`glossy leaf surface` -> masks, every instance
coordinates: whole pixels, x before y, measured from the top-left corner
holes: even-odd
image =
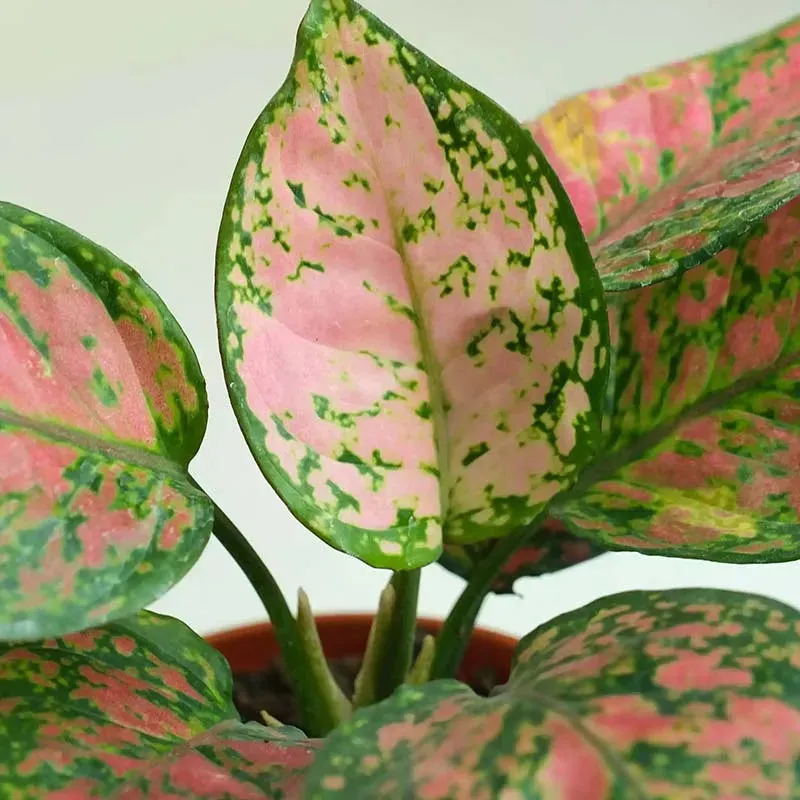
[[[207,798],[228,798],[299,797],[303,770],[311,760],[315,746],[294,729],[269,729],[240,722],[232,702],[232,682],[229,667],[222,656],[178,621],[142,611],[127,620],[53,640],[0,646],[0,753],[0,785],[7,796],[24,800],[43,797],[86,798]]]
[[[531,138],[509,115],[422,55],[353,1],[314,0],[302,25],[291,75],[256,123],[237,166],[219,239],[217,299],[221,347],[234,407],[262,470],[298,518],[331,544],[376,566],[411,568],[437,559],[443,538],[456,544],[500,536],[530,521],[554,494],[568,487],[596,447],[607,362],[606,316],[599,283],[573,210]]]
[[[711,55],[635,78],[621,86],[568,100],[534,126],[570,190],[586,230],[594,232],[591,245],[606,291],[614,353],[607,429],[610,454],[587,470],[571,502],[553,511],[576,534],[589,537],[605,547],[725,561],[779,561],[800,558],[800,303],[800,21],[796,20],[777,30]],[[567,120],[579,120],[583,131],[578,135]]]
[[[521,800],[605,800],[628,798],[654,800],[793,797],[797,791],[800,750],[800,613],[772,600],[715,590],[681,590],[658,592],[633,592],[606,598],[542,626],[520,641],[511,678],[501,694],[486,700],[454,681],[438,681],[420,688],[404,688],[382,704],[363,711],[328,738],[308,774],[308,791],[314,798],[399,797],[450,800],[489,800],[499,797]]]
[[[209,500],[188,483],[185,467],[198,448],[205,430],[207,405],[204,383],[191,345],[162,302],[129,266],[68,228],[19,207],[0,203],[0,639],[20,639],[62,634],[134,612],[158,597],[181,577],[201,553],[210,532],[213,511]]]
[[[547,519],[527,544],[519,549],[506,563],[491,587],[491,591],[497,594],[513,594],[516,580],[523,577],[538,577],[559,571],[601,555],[604,551],[591,541],[571,534],[563,523],[555,519]],[[448,570],[468,580],[474,571],[486,558],[496,545],[495,541],[468,545],[446,545],[438,562]]]

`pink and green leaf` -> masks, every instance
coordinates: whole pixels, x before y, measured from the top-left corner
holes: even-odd
[[[228,798],[301,797],[303,774],[317,746],[295,729],[269,729],[253,724],[242,725],[233,705],[231,671],[222,656],[178,621],[145,612],[125,620],[56,639],[0,646],[0,746],[0,785],[15,798],[61,797],[78,799],[96,797],[173,799],[178,798]]]
[[[300,30],[295,60],[286,82],[255,124],[238,164],[227,203],[218,246],[217,304],[221,349],[232,400],[250,446],[265,475],[296,516],[330,544],[378,567],[411,568],[437,559],[443,541],[461,544],[499,537],[530,522],[553,496],[569,487],[597,447],[607,370],[607,320],[600,285],[576,217],[557,179],[526,131],[492,102],[439,67],[351,0],[314,0]]]
[[[27,232],[11,239],[6,248],[6,290],[24,292],[15,298],[2,296],[22,327],[33,325],[27,345],[48,342],[51,349],[64,350],[45,365],[59,372],[50,384],[41,382],[35,396],[38,419],[68,428],[79,424],[82,430],[118,441],[126,440],[157,451],[185,467],[198,451],[205,432],[208,408],[204,377],[189,340],[159,296],[142,279],[136,271],[113,254],[64,225],[12,204],[0,202],[0,219]],[[117,333],[106,341],[72,324],[66,312],[85,313],[91,325],[98,315],[97,300],[101,302]],[[78,378],[73,405],[67,402],[67,376]],[[87,389],[94,398],[78,417],[75,405],[87,405]],[[66,263],[61,269],[46,262],[60,256]],[[28,377],[23,386],[34,388],[35,377]],[[128,361],[136,376],[128,383]],[[51,328],[45,325],[47,312],[52,314]],[[103,319],[103,330],[108,330],[108,319]],[[98,353],[93,359],[83,353]],[[143,403],[150,415],[142,414]],[[31,295],[25,297],[26,283]],[[80,304],[70,309],[69,302]],[[127,358],[119,355],[123,348]]]
[[[607,598],[560,617],[534,631],[519,643],[510,683],[488,700],[455,681],[439,681],[420,687],[402,688],[389,700],[358,713],[325,741],[307,776],[307,790],[314,798],[401,797],[538,800],[634,798],[712,800],[720,798],[790,798],[796,792],[800,755],[800,613],[775,601],[731,592],[698,589],[655,592],[632,592]]]
[[[516,580],[525,577],[539,577],[559,571],[602,555],[604,551],[591,541],[571,534],[563,523],[551,517],[541,524],[525,546],[521,547],[504,565],[491,586],[491,592],[498,594],[513,594]],[[438,562],[446,569],[468,580],[497,544],[496,540],[468,545],[446,545]]]
[[[10,204],[0,202],[0,639],[31,639],[66,633],[132,613],[156,599],[182,576],[201,553],[210,533],[214,510],[209,500],[190,484],[185,468],[197,450],[205,432],[207,405],[204,383],[191,345],[161,301],[132,269],[108,252],[60,224]]]
[[[575,534],[609,548],[724,561],[784,561],[800,557],[800,297],[800,19],[775,31],[708,56],[632,79],[626,85],[569,100],[555,116],[589,105],[601,117],[587,123],[581,139],[549,137],[543,149],[565,154],[555,162],[581,213],[604,286],[611,326],[612,366],[606,427],[608,452],[582,475],[579,486],[551,512]],[[533,128],[547,137],[555,117],[551,114]],[[654,163],[672,163],[669,175],[654,172]],[[574,169],[586,157],[580,180]],[[707,128],[708,137],[698,144],[697,136]]]
[[[672,184],[677,175],[691,176],[713,150],[741,138],[746,149],[748,140],[757,139],[760,116],[769,123],[784,100],[790,117],[796,116],[796,101],[793,105],[787,93],[796,92],[800,68],[800,16],[770,31],[712,53],[635,76],[616,86],[595,89],[562,101],[527,126],[560,177],[572,201],[587,236],[594,240],[609,231],[634,230],[640,226],[626,220],[661,189]],[[724,149],[714,158],[724,160]]]

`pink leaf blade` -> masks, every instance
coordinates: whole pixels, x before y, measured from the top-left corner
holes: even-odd
[[[608,294],[615,351],[612,405],[607,421],[610,451],[603,463],[589,467],[573,497],[559,514],[574,532],[610,549],[631,549],[656,554],[737,562],[776,562],[800,557],[800,496],[796,479],[800,438],[798,404],[798,298],[800,294],[800,200],[782,207],[734,245],[694,268],[646,287]]]
[[[499,693],[484,699],[456,681],[436,681],[420,687],[404,687],[388,700],[361,711],[326,739],[307,776],[307,790],[318,798],[416,796],[430,799],[516,797],[556,800],[567,797],[606,800],[619,797],[654,798],[790,797],[796,785],[796,764],[800,754],[800,613],[772,599],[704,588],[653,592],[633,592],[607,597],[548,622],[519,641],[511,678]]]
[[[33,639],[74,631],[131,614],[160,597],[186,573],[203,551],[211,532],[214,510],[208,498],[192,486],[180,469],[147,451],[97,446],[97,441],[77,442],[4,421],[0,414],[0,620],[0,640]]]
[[[553,164],[570,195],[587,236],[594,239],[626,223],[633,211],[680,175],[690,175],[719,142],[732,142],[754,121],[775,119],[775,100],[800,77],[800,23],[796,17],[770,31],[712,53],[634,76],[617,86],[595,89],[564,100],[527,126]]]
[[[0,340],[3,357],[0,361],[0,410],[29,418],[35,423],[76,430],[109,441],[117,441],[157,451],[157,434],[136,376],[135,366],[126,350],[106,309],[83,274],[51,244],[0,214],[0,233],[2,245]]]
[[[314,0],[299,33],[297,54],[290,77],[253,128],[234,177],[219,240],[217,298],[221,348],[233,402],[251,448],[264,473],[296,516],[327,542],[376,566],[410,568],[435,560],[443,541],[466,542],[501,536],[531,520],[552,495],[573,482],[577,465],[594,449],[599,423],[597,415],[607,366],[605,317],[596,274],[564,191],[531,140],[504,111],[430,61],[352,1]]]
[[[306,771],[313,759],[317,745],[316,741],[285,735],[280,731],[252,724],[222,723],[209,731],[172,750],[167,756],[144,768],[115,791],[113,800],[177,800],[182,797],[197,800],[216,800],[222,796],[246,800],[260,800],[266,796],[295,800],[302,798]]]
[[[186,335],[160,298],[141,278],[135,270],[110,252],[65,226],[28,210],[6,203],[0,203],[0,217],[49,245],[67,261],[72,274],[77,270],[91,286],[116,328],[121,343],[131,362],[136,377],[126,375],[118,381],[108,378],[109,388],[117,391],[130,379],[143,395],[162,450],[179,463],[187,465],[197,452],[206,430],[208,404],[205,383],[194,351]],[[95,328],[100,322],[94,314],[83,321],[85,329],[79,339],[84,349],[93,350],[104,346],[104,339]],[[119,349],[108,360],[121,361]],[[69,356],[76,358],[76,347],[71,347]]]
[[[185,470],[205,431],[207,404],[203,379],[194,354],[178,324],[154,292],[122,261],[65,226],[22,208],[0,202],[0,639],[30,639],[65,633],[127,615],[156,599],[180,579],[205,548],[213,521],[213,504],[190,483]]]
[[[798,305],[800,278],[800,20],[794,19],[774,30],[703,57],[638,76],[621,85],[568,100],[533,126],[544,137],[543,148],[563,154],[556,164],[589,230],[609,309],[613,364],[605,424],[608,452],[587,470],[556,512],[576,534],[608,549],[735,562],[774,562],[800,558],[800,509],[794,456],[798,441],[795,374],[798,356]],[[573,107],[586,124],[579,133],[567,129]],[[577,185],[576,169],[588,183]]]
[[[301,797],[303,774],[317,746],[295,729],[269,729],[240,722],[231,699],[232,681],[229,667],[220,654],[176,620],[143,611],[124,621],[63,637],[27,644],[0,645],[0,702],[5,712],[0,727],[0,743],[5,754],[2,771],[3,787],[24,796],[62,797],[77,800],[90,797],[139,798],[259,798],[283,791],[286,797]]]

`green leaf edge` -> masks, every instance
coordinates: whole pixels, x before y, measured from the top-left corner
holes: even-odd
[[[638,262],[618,271],[604,271],[601,275],[601,282],[605,293],[611,296],[652,286],[680,276],[693,269],[701,266],[721,252],[745,240],[757,226],[783,207],[800,197],[800,170],[775,181],[783,191],[768,204],[760,206],[760,213],[746,219],[736,218],[737,225],[726,228],[708,243],[670,262],[659,274],[648,279],[634,280],[625,279],[631,273],[635,273],[647,266],[647,262]],[[599,248],[601,252],[612,247],[614,251],[623,251],[626,240],[646,230],[653,223],[649,223],[629,236],[614,242],[610,245]],[[758,195],[759,188],[749,194],[748,199]],[[607,233],[613,233],[613,226],[598,241],[602,240]],[[650,195],[654,198],[664,187]]]
[[[520,660],[531,641],[553,628],[576,619],[588,618],[593,613],[619,605],[656,601],[664,601],[694,605],[718,602],[727,606],[741,605],[746,602],[755,601],[786,612],[800,623],[800,610],[784,602],[765,595],[737,590],[722,589],[696,586],[660,589],[637,589],[606,595],[572,610],[565,612],[539,625],[520,638],[512,657],[510,683],[514,682],[514,672],[520,665]]]

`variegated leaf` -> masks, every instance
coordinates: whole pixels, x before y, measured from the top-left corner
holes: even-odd
[[[725,561],[783,561],[800,556],[800,213],[800,19],[779,29],[711,55],[635,78],[622,86],[572,99],[534,126],[572,192],[586,229],[596,231],[591,244],[606,291],[613,346],[607,453],[583,475],[571,501],[553,511],[577,535],[590,537],[604,547]],[[557,120],[583,108],[581,137],[553,137]]]
[[[497,594],[513,594],[516,580],[523,577],[538,577],[565,569],[601,555],[604,551],[589,540],[577,537],[570,533],[562,522],[552,518],[546,520],[524,546],[519,549],[505,564],[491,586],[491,591]],[[468,580],[476,569],[488,556],[496,545],[496,540],[470,545],[446,545],[439,562],[444,568]]]
[[[722,144],[730,149],[715,152],[712,159],[723,165],[737,139],[743,152],[760,136],[759,124],[770,125],[783,103],[789,117],[797,116],[797,105],[786,92],[796,94],[800,70],[800,16],[770,31],[712,53],[638,75],[617,86],[600,88],[566,99],[527,126],[563,182],[587,236],[594,240],[609,232],[615,239],[623,232],[639,231],[649,212],[638,208],[662,188],[672,186],[675,178],[691,181],[710,153]],[[695,241],[689,249],[700,251],[723,232],[716,225],[705,225],[694,233],[706,239]],[[651,241],[664,251],[671,238],[661,243],[654,234]],[[728,220],[736,230],[739,223],[733,218]],[[639,221],[627,219],[635,211]],[[651,201],[664,208],[664,200]]]
[[[313,798],[398,797],[432,800],[565,800],[609,800],[623,798],[655,800],[721,800],[725,798],[792,798],[800,786],[800,613],[775,601],[731,592],[699,590],[633,592],[606,598],[542,626],[520,641],[511,678],[501,693],[487,700],[455,681],[439,681],[420,687],[400,689],[390,700],[360,712],[328,738],[308,772],[307,790]]]
[[[304,771],[312,759],[316,743],[305,739],[297,729],[269,729],[253,724],[242,725],[233,705],[231,672],[223,657],[179,621],[142,611],[126,620],[57,639],[0,646],[0,796],[24,800],[39,798],[101,798],[171,800],[178,798],[218,800],[222,798],[300,798]]]
[[[190,484],[185,469],[205,433],[207,405],[204,383],[193,351],[181,329],[155,293],[131,269],[112,254],[60,224],[13,205],[0,202],[0,639],[16,639],[58,635],[133,613],[162,594],[182,576],[201,553],[210,533],[213,511],[210,501]]]
[[[607,321],[599,282],[573,211],[552,171],[526,132],[494,103],[440,68],[351,0],[314,0],[301,27],[291,75],[254,126],[234,176],[219,240],[217,298],[222,353],[235,410],[261,469],[297,517],[329,543],[378,567],[411,568],[437,559],[443,539],[458,543],[497,537],[530,522],[551,496],[570,486],[596,446],[607,367]]]

